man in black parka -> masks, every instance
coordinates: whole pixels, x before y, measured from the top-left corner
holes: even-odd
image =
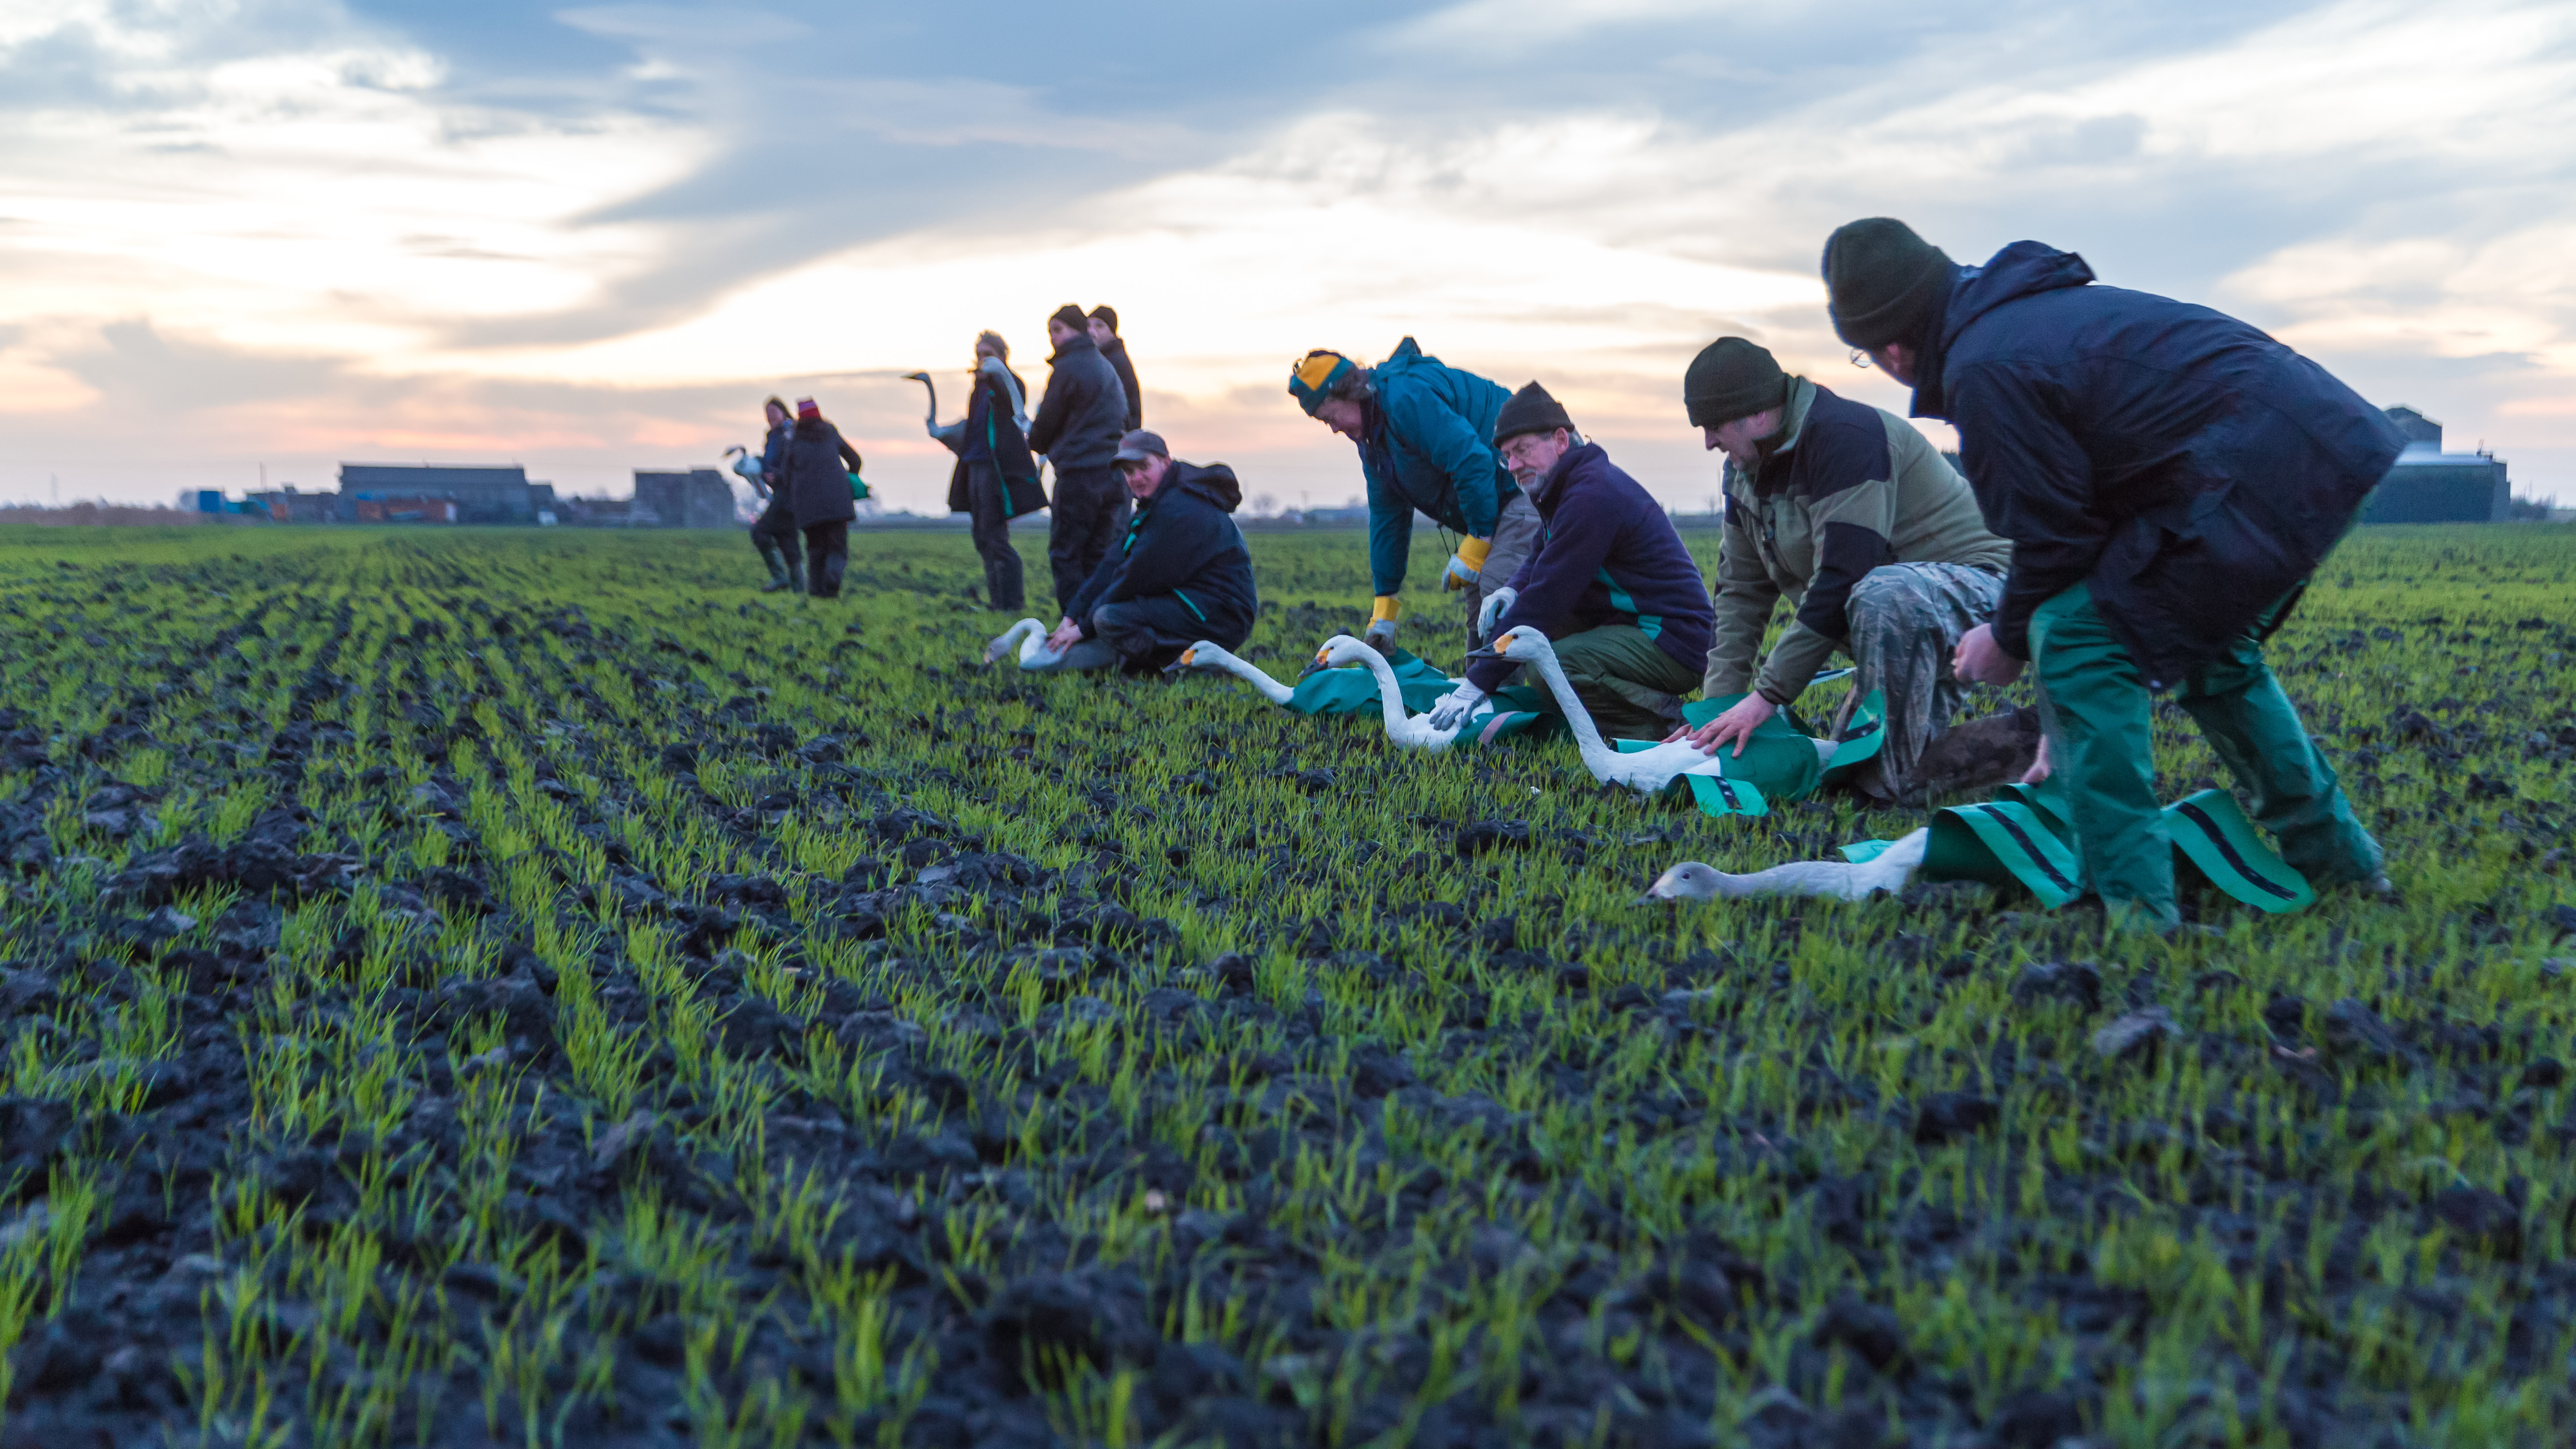
[[[2087,884],[2109,904],[2168,929],[2178,921],[2171,839],[2155,793],[2151,705],[2169,687],[2253,800],[2255,816],[2313,885],[2383,884],[2380,848],[2360,823],[2262,656],[2261,643],[2285,618],[2310,574],[2347,530],[2402,446],[2387,418],[2323,369],[2248,324],[2200,306],[2101,285],[2081,257],[2031,241],[2013,242],[1981,266],[1960,267],[1898,220],[1874,217],[1836,230],[1823,253],[1831,314],[1840,336],[1913,391],[1913,414],[1950,419],[1960,430],[1965,470],[1988,527],[2014,545],[1996,618],[1961,638],[1954,669],[1961,678],[2000,686],[2036,664],[2052,764],[2067,795]]]
[[[855,516],[855,496],[850,479],[862,468],[861,456],[821,414],[813,398],[798,401],[796,422],[788,440],[787,488],[796,522],[805,539],[808,586],[813,598],[838,598],[846,566],[848,525]]]
[[[1119,376],[1127,402],[1125,429],[1132,431],[1142,427],[1141,386],[1123,339],[1118,332],[1119,318],[1114,308],[1101,304],[1089,312],[1088,333]]]
[[[1067,604],[1109,550],[1127,518],[1130,506],[1110,461],[1125,430],[1126,396],[1116,371],[1088,334],[1089,318],[1070,303],[1052,315],[1047,326],[1054,349],[1046,393],[1026,438],[1030,450],[1052,462],[1057,477],[1052,504],[1049,557],[1058,605]]]
[[[1161,438],[1149,431],[1126,434],[1115,454],[1116,465],[1137,505],[1123,541],[1081,586],[1048,645],[1064,654],[1056,669],[1083,670],[1118,664],[1137,672],[1161,668],[1193,642],[1206,639],[1230,650],[1248,638],[1259,608],[1249,551],[1231,515],[1241,502],[1240,484],[1226,464],[1196,465],[1173,460]]]

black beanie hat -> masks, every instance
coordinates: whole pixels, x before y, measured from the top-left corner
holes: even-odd
[[[1113,307],[1103,304],[1093,308],[1089,314],[1089,319],[1101,321],[1113,335],[1117,335],[1119,323],[1118,315]]]
[[[1686,371],[1683,392],[1690,423],[1703,428],[1716,427],[1784,404],[1790,382],[1768,350],[1742,337],[1725,337],[1710,344],[1699,352]]]
[[[1565,409],[1538,382],[1532,381],[1510,397],[1499,411],[1492,441],[1497,447],[1510,438],[1523,434],[1551,432],[1561,428],[1572,431],[1573,425]]]
[[[1087,332],[1088,317],[1077,304],[1068,303],[1058,309],[1049,319],[1051,323],[1060,323],[1078,333]]]
[[[1946,301],[1955,267],[1950,258],[1899,220],[1874,217],[1842,225],[1828,238],[1821,263],[1829,295],[1829,311],[1839,337],[1850,346],[1872,351],[1893,342],[1919,341]]]

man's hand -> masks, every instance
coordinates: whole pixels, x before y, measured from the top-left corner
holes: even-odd
[[[1080,641],[1082,636],[1079,625],[1068,615],[1049,636],[1045,646],[1052,652],[1061,653]]]
[[[1704,752],[1713,753],[1729,743],[1734,744],[1733,755],[1740,757],[1744,745],[1758,728],[1774,716],[1779,708],[1759,694],[1750,694],[1696,731],[1676,730],[1673,740],[1685,738]]]
[[[1958,644],[1952,665],[1954,675],[1964,681],[2000,687],[2013,683],[2023,670],[2023,663],[2008,656],[1996,641],[1991,626],[1981,624],[1965,633]]]
[[[1517,599],[1517,591],[1505,585],[1486,598],[1480,608],[1476,628],[1477,637],[1480,642],[1491,637],[1498,620],[1509,611]]]
[[[2019,783],[2026,785],[2037,785],[2048,779],[2053,772],[2050,743],[2047,735],[2043,732],[2034,763],[2020,778]]]
[[[1469,683],[1462,682],[1456,689],[1436,702],[1427,715],[1431,728],[1438,731],[1451,731],[1463,724],[1476,707],[1488,697],[1485,691]]]

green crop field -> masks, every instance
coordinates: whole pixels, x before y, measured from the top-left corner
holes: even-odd
[[[2203,898],[2175,940],[2104,936],[2099,914],[1943,883],[1866,903],[1640,904],[1641,886],[1683,858],[1745,870],[1912,828],[1825,798],[1729,820],[1595,786],[1563,742],[1428,758],[1389,750],[1373,720],[1293,715],[1232,682],[1025,677],[975,662],[996,631],[964,534],[859,535],[846,599],[760,596],[751,547],[736,535],[245,529],[13,531],[0,536],[0,1188],[5,1445],[1635,1444],[1793,1446],[2551,1445],[2576,1432],[2576,1088],[2570,1087],[2576,534],[2496,527],[2365,532],[2334,556],[2272,655],[2389,856],[2398,904],[2334,894],[2286,918]],[[1249,655],[1284,677],[1366,608],[1363,537],[1256,535],[1266,607]],[[2168,796],[2217,769],[2178,711],[2160,712]],[[1407,642],[1451,666],[1462,646],[1446,623]],[[2171,1031],[2102,1031],[2157,1007]]]

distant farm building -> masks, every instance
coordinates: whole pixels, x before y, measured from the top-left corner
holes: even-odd
[[[700,529],[724,529],[736,523],[735,495],[724,474],[711,467],[680,470],[636,470],[631,526]]]
[[[523,467],[418,465],[345,463],[341,465],[338,516],[342,521],[361,521],[359,503],[435,499],[453,503],[453,522],[472,524],[535,524],[555,506],[551,484],[529,482]]]
[[[2442,450],[2442,425],[2407,406],[2389,408],[2386,413],[2406,439],[2403,452],[2368,500],[2362,522],[2372,524],[2505,521],[2511,500],[2506,463],[2485,452],[2453,453]]]

